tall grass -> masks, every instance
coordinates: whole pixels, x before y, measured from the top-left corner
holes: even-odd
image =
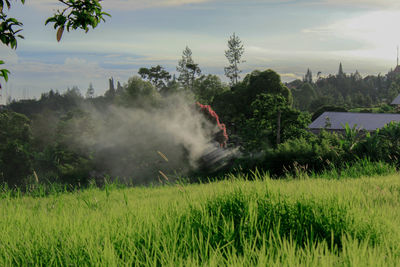
[[[344,163],[342,168],[334,166],[332,168],[326,169],[319,173],[312,172],[310,177],[315,178],[337,179],[346,178],[352,178],[367,177],[388,175],[396,173],[396,166],[387,162],[379,161],[378,162],[370,161],[369,158],[363,158],[351,163]]]
[[[227,180],[208,184],[143,188],[124,188],[109,186],[103,189],[91,188],[65,193],[51,194],[45,197],[22,195],[17,197],[3,194],[0,204],[0,266],[70,265],[97,266],[258,266],[396,266],[400,259],[400,231],[398,227],[400,216],[400,180],[398,175],[353,179],[327,179],[273,180],[256,172],[249,182],[242,176],[232,176]]]

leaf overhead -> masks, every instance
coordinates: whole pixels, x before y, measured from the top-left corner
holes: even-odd
[[[61,27],[60,26],[57,32],[57,40],[59,43],[61,39],[64,31],[64,26]]]
[[[70,0],[58,0],[66,7],[62,10],[58,10],[54,16],[47,19],[45,25],[49,23],[54,23],[54,29],[58,29],[58,33],[59,33],[65,29],[69,32],[71,30],[81,29],[85,31],[86,34],[89,30],[89,26],[93,29],[96,28],[101,21],[105,21],[105,16],[111,16],[107,13],[102,11],[102,7],[98,0],[86,0],[82,1]],[[59,29],[64,28],[63,30]]]

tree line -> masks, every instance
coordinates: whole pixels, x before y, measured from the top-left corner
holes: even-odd
[[[139,69],[138,73],[123,84],[110,79],[109,87],[103,96],[95,96],[95,89],[90,84],[84,98],[78,88],[74,87],[63,93],[53,90],[42,94],[39,99],[12,101],[0,115],[0,181],[11,185],[23,186],[40,177],[40,181],[65,184],[88,184],[90,179],[100,173],[104,176],[111,173],[110,160],[119,160],[124,165],[113,175],[121,177],[128,176],[133,169],[145,169],[155,162],[145,157],[134,147],[125,146],[122,142],[118,147],[106,146],[99,150],[88,149],[75,140],[77,136],[82,137],[90,144],[96,119],[104,119],[113,126],[113,118],[110,114],[113,109],[156,112],[174,104],[176,94],[183,95],[186,103],[193,104],[197,101],[212,106],[226,126],[229,135],[228,148],[240,148],[242,154],[229,165],[233,169],[250,170],[256,167],[276,175],[282,175],[284,170],[293,171],[300,166],[308,171],[319,171],[336,166],[343,166],[343,162],[351,162],[365,156],[375,161],[384,161],[399,164],[398,137],[399,125],[392,124],[373,134],[359,135],[356,129],[347,128],[344,136],[322,131],[318,137],[306,130],[313,116],[322,110],[378,107],[394,112],[381,104],[389,103],[399,92],[400,76],[396,69],[384,75],[362,77],[358,72],[349,75],[344,72],[341,63],[337,74],[322,77],[319,72],[315,81],[309,69],[303,79],[284,84],[274,70],[253,71],[241,79],[240,65],[243,61],[244,47],[239,37],[234,34],[228,39],[228,49],[224,52],[229,64],[223,69],[230,82],[226,85],[217,75],[205,75],[193,58],[189,47],[185,48],[177,65],[178,77],[169,73],[160,65]],[[102,13],[99,1],[84,1],[64,0],[66,8],[47,21],[54,24],[57,31],[57,40],[61,39],[64,30],[80,28],[87,30],[89,26],[94,28],[108,14]],[[18,30],[8,30],[10,39],[4,39],[3,43],[15,49]],[[89,105],[95,110],[98,117],[94,119],[84,107]],[[8,26],[21,26],[18,21],[10,20]],[[9,8],[10,2],[0,0],[2,15],[4,2]],[[3,77],[7,78],[8,71],[2,70]],[[76,6],[77,2],[86,3],[86,6]],[[84,16],[80,21],[79,14]],[[361,140],[359,136],[367,137]]]
[[[338,73],[334,75],[330,74],[324,78],[319,71],[314,81],[310,68],[307,71],[302,81],[298,79],[287,84],[294,96],[294,107],[304,111],[315,112],[323,106],[340,107],[345,111],[357,108],[361,108],[364,112],[368,112],[368,108],[378,108],[384,106],[383,112],[396,112],[388,106],[400,92],[400,77],[399,69],[391,70],[386,75],[369,75],[363,78],[358,71],[347,75],[343,70],[342,64],[340,62]]]

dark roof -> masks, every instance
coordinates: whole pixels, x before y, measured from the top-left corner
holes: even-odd
[[[343,125],[344,126],[347,122],[352,129],[355,124],[357,129],[364,129],[369,131],[373,131],[393,121],[396,122],[400,122],[400,114],[371,113],[362,113],[340,112],[325,112],[321,115],[308,126],[309,129],[319,129],[324,128],[332,130],[339,130],[344,129]]]
[[[400,95],[399,95],[390,103],[393,105],[400,105]]]

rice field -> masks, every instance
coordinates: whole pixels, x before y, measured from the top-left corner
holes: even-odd
[[[352,179],[333,179],[311,178],[272,180],[266,174],[254,173],[251,177],[238,175],[229,177],[223,181],[192,185],[169,185],[154,187],[121,188],[111,184],[102,189],[92,188],[73,192],[57,193],[42,197],[31,195],[13,195],[6,192],[0,193],[0,266],[250,266],[398,266],[400,261],[400,174]]]

